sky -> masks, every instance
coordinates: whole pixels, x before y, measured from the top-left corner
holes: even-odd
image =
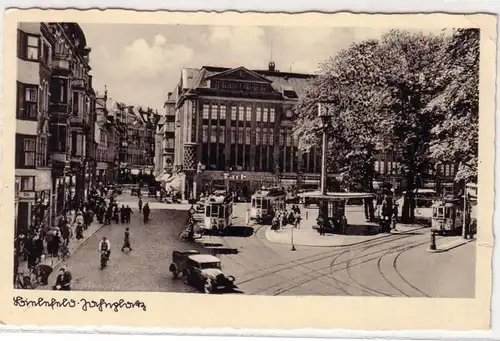
[[[164,113],[163,105],[169,92],[173,91],[180,78],[181,67],[199,68],[203,66],[237,67],[242,66],[251,69],[266,69],[272,55],[277,70],[305,73],[315,73],[319,64],[355,42],[373,38],[378,38],[387,30],[370,28],[307,27],[209,26],[114,24],[95,24],[79,23],[86,37],[87,44],[92,50],[90,57],[93,79],[93,87],[99,94],[103,94],[105,85],[108,90],[108,97],[127,104],[158,109],[159,113]]]

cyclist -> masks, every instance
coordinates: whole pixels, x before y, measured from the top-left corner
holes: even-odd
[[[108,260],[109,260],[110,257],[111,247],[109,240],[108,241],[106,237],[103,237],[99,244],[99,252],[105,252]]]

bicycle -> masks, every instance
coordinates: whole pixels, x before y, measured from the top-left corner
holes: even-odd
[[[59,252],[59,258],[63,260],[64,261],[68,260],[71,256],[71,254],[66,244],[62,244],[60,249]]]

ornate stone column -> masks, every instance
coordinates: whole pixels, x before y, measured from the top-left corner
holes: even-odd
[[[197,159],[197,150],[198,144],[193,142],[185,142],[184,145],[184,161],[183,168],[185,172],[186,176],[186,183],[185,188],[186,196],[188,200],[196,197],[196,187],[194,177],[196,173],[198,160]]]

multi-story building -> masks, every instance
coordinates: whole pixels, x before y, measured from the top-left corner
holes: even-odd
[[[288,179],[294,181],[300,173],[300,179],[318,181],[320,171],[320,152],[314,148],[309,153],[303,153],[298,149],[292,133],[294,114],[292,110],[308,81],[313,75],[285,72],[279,72],[272,61],[267,70],[249,70],[243,67],[232,69],[228,68],[205,66],[200,69],[182,69],[180,81],[177,88],[174,168],[186,174],[185,190],[187,195],[196,195],[194,188],[226,183],[228,177],[231,184],[244,192],[263,185],[277,184]]]
[[[54,39],[53,66],[53,74],[50,91],[50,109],[51,115],[49,149],[51,157],[53,172],[53,183],[57,197],[54,213],[58,213],[70,204],[78,204],[85,200],[86,189],[95,182],[93,171],[95,171],[93,150],[96,146],[93,142],[95,115],[95,94],[92,88],[92,79],[89,73],[91,69],[89,63],[90,48],[86,46],[85,36],[79,25],[75,23],[49,23],[48,26]]]
[[[29,230],[32,223],[43,223],[46,227],[50,226],[51,220],[52,185],[51,176],[51,171],[48,161],[48,149],[49,91],[52,74],[52,51],[55,41],[44,23],[19,23],[18,26],[17,75],[16,139],[15,175],[16,191],[15,209],[16,223],[16,233],[25,233]]]

